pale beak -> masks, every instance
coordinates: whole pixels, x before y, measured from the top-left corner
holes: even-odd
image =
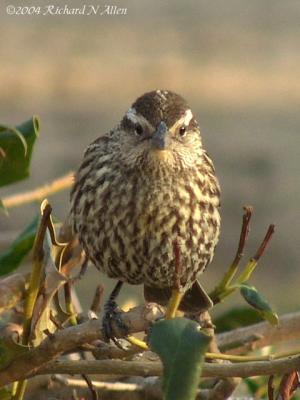
[[[168,148],[169,140],[169,131],[167,126],[165,122],[161,121],[153,135],[151,139],[151,143],[154,148],[158,150],[165,150]]]

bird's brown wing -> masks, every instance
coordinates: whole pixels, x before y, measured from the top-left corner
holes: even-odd
[[[198,281],[195,281],[191,288],[185,293],[183,298],[178,309],[186,313],[190,313],[194,314],[206,311],[212,307],[213,303],[209,296]],[[159,288],[151,287],[144,285],[144,297],[147,302],[155,302],[160,304],[166,306],[171,296],[172,288]]]

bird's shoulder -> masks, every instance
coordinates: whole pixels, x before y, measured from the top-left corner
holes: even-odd
[[[93,156],[93,154],[101,155],[102,154],[106,154],[116,145],[118,137],[118,131],[116,130],[112,130],[100,136],[91,143],[89,144],[84,153],[84,158],[88,157]]]

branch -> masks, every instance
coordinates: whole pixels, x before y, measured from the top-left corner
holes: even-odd
[[[5,370],[0,371],[0,387],[12,382],[41,372],[46,373],[41,368],[62,354],[76,350],[87,343],[91,343],[98,340],[103,340],[103,335],[101,329],[101,322],[98,320],[89,320],[89,321],[76,326],[63,329],[48,337],[38,346],[21,355],[9,364]],[[280,318],[279,326],[273,327],[266,323],[262,323],[228,332],[217,336],[218,341],[223,348],[232,348],[234,343],[243,348],[246,345],[242,338],[253,337],[253,332],[260,335],[255,344],[256,348],[268,345],[272,342],[285,340],[294,339],[300,336],[300,313],[295,313],[284,316]],[[122,313],[122,320],[129,329],[129,333],[141,332],[147,330],[152,322],[163,316],[163,309],[154,303],[148,303],[148,305],[136,307],[125,313]],[[272,371],[268,374],[276,373],[272,368],[279,365],[285,373],[290,371],[291,360],[299,360],[299,358],[295,357],[290,359],[242,363],[244,368],[240,370],[253,373],[252,368],[270,367]],[[226,375],[222,369],[218,370],[219,377],[234,376],[241,376],[236,365],[242,365],[240,363],[230,366],[233,370],[232,375]],[[219,368],[228,368],[228,364],[214,365]],[[117,337],[121,337],[117,329],[114,333]],[[132,362],[125,364],[131,368]],[[74,365],[79,365],[77,360]],[[152,369],[154,364],[150,363]],[[147,372],[148,365],[145,366]],[[298,361],[292,361],[294,364]],[[247,369],[249,365],[250,370]]]
[[[136,361],[108,360],[79,360],[75,361],[63,360],[56,360],[45,366],[36,372],[36,374],[51,374],[55,373],[62,374],[91,374],[112,375],[135,376],[158,376],[162,374],[162,364],[158,361]],[[245,378],[253,376],[280,375],[300,369],[300,356],[296,356],[275,360],[228,364],[217,364],[205,362],[203,366],[202,377],[216,377],[220,378],[235,377]]]
[[[61,330],[48,337],[38,346],[13,360],[4,370],[0,371],[0,387],[25,377],[34,375],[38,369],[50,361],[66,352],[74,350],[86,343],[90,343],[96,340],[103,340],[104,337],[101,328],[101,321],[97,320],[90,320],[82,324]],[[151,321],[157,320],[163,316],[162,308],[155,304],[150,303],[143,307],[136,307],[126,313],[122,313],[122,318],[130,333],[145,331],[149,326]],[[121,337],[117,330],[113,333],[117,337]]]
[[[57,179],[46,185],[37,188],[31,191],[24,192],[6,197],[2,199],[3,204],[5,208],[10,208],[14,207],[35,201],[41,200],[50,195],[71,187],[73,183],[73,173],[71,172],[64,176]]]
[[[262,322],[230,331],[222,333],[216,335],[217,345],[220,351],[224,353],[230,350],[230,354],[239,354],[244,353],[262,348],[271,344],[273,345],[280,342],[298,339],[300,338],[300,312],[286,314],[280,317],[278,325],[274,326],[271,325],[267,322]],[[124,358],[140,351],[140,349],[132,348],[128,351],[122,350],[110,344],[100,342],[98,346],[92,350],[94,355],[97,359],[103,359]],[[217,350],[211,350],[215,352]]]
[[[241,328],[236,329],[232,331],[223,333],[217,335],[218,346],[222,352],[230,350],[231,353],[240,353],[261,348],[273,344],[283,341],[293,340],[300,337],[300,312],[296,312],[281,316],[279,320],[279,324],[275,326],[270,325],[268,322],[263,322]]]

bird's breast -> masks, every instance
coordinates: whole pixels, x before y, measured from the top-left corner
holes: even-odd
[[[146,274],[151,281],[151,275],[159,272],[163,285],[169,278],[167,272],[172,274],[175,268],[170,267],[174,262],[173,244],[177,241],[189,267],[195,270],[209,261],[218,238],[220,221],[218,210],[218,198],[217,187],[205,176],[197,171],[191,171],[187,176],[161,176],[154,179],[138,174],[107,174],[98,179],[98,184],[91,188],[91,195],[86,197],[81,209],[81,239],[94,262],[108,274],[116,277],[123,276],[126,268],[126,280],[132,283],[144,280]]]

